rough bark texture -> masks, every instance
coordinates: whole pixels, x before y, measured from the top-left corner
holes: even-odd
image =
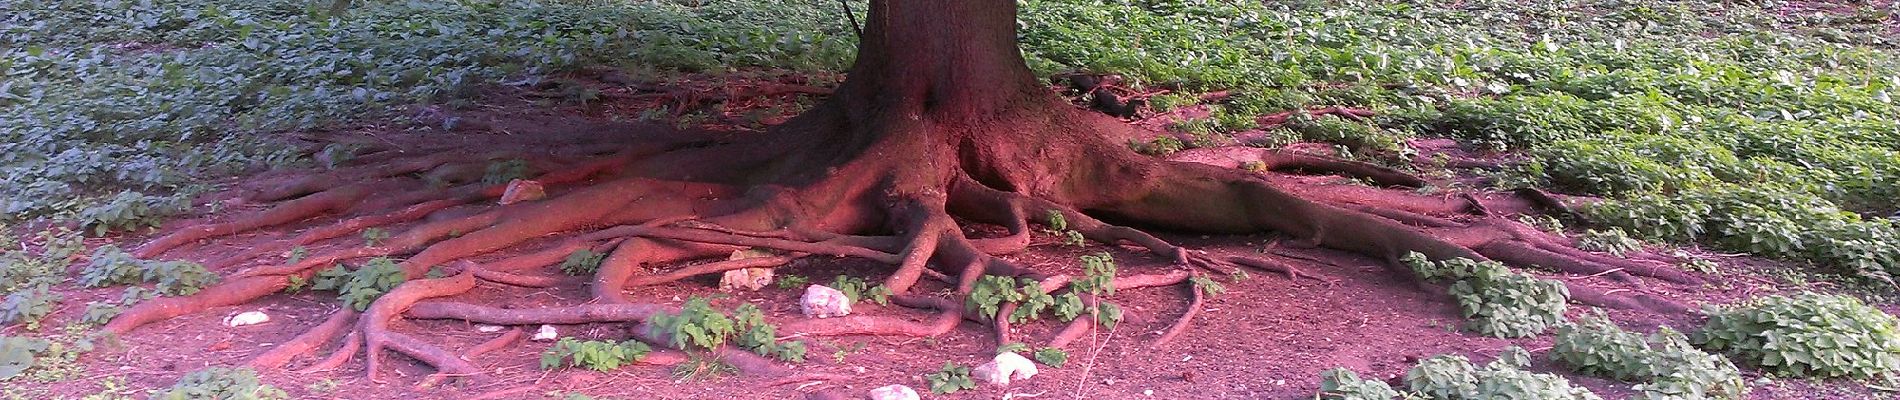
[[[157,299],[132,308],[106,327],[120,333],[175,315],[252,300],[340,260],[406,254],[401,267],[414,280],[435,266],[454,265],[463,272],[451,278],[411,281],[371,306],[342,351],[354,352],[361,337],[374,375],[382,348],[404,352],[460,377],[474,370],[454,353],[389,330],[393,318],[453,319],[507,325],[642,321],[667,307],[629,303],[622,289],[737,268],[778,267],[812,254],[862,257],[895,265],[886,282],[902,305],[937,310],[940,316],[923,324],[869,316],[791,324],[788,330],[810,334],[941,335],[969,316],[961,300],[913,296],[907,290],[925,275],[953,281],[964,295],[983,274],[1037,278],[1052,292],[1068,291],[1068,278],[1027,271],[991,256],[1025,249],[1030,229],[1057,214],[1091,241],[1138,245],[1181,266],[1172,273],[1116,279],[1130,287],[1183,284],[1191,274],[1210,272],[1222,277],[1244,267],[1304,277],[1286,262],[1263,258],[1210,257],[1171,244],[1138,228],[1214,233],[1276,232],[1299,244],[1355,252],[1396,263],[1412,250],[1434,258],[1487,258],[1586,273],[1609,271],[1687,280],[1651,261],[1618,260],[1580,252],[1492,213],[1529,212],[1547,200],[1488,195],[1455,200],[1368,187],[1339,188],[1302,185],[1235,168],[1143,156],[1124,145],[1138,134],[1126,123],[1069,105],[1038,83],[1015,45],[1015,3],[1010,0],[873,0],[856,64],[827,101],[762,135],[726,141],[629,143],[617,155],[576,163],[552,162],[544,182],[594,183],[542,200],[497,207],[467,216],[430,220],[373,246],[316,254],[298,263],[256,265],[220,286],[189,297]],[[432,155],[427,162],[391,160],[265,192],[286,202],[262,214],[184,230],[147,245],[140,253],[154,255],[201,239],[362,208],[366,184],[349,183],[349,176],[401,179],[373,171],[455,169],[483,159]],[[528,286],[560,284],[561,280],[513,272],[548,265],[579,248],[610,253],[590,281],[598,304],[514,311],[424,298],[453,297],[481,280]],[[294,239],[298,245],[372,227],[422,218],[452,205],[499,196],[495,188],[471,184],[432,195],[409,196],[360,215],[339,215],[338,227]],[[1363,163],[1259,152],[1272,171],[1346,175],[1399,186],[1417,186],[1418,178]],[[557,232],[572,234],[568,241],[485,266],[459,261]],[[1594,304],[1678,312],[1664,299],[1572,290]],[[660,265],[721,257],[743,248],[773,249],[781,256],[704,264],[664,273],[644,273]],[[966,237],[960,223],[996,224],[1010,229],[1007,237],[976,240]],[[1056,337],[1063,346],[1091,327],[1084,317]],[[336,333],[326,332],[299,339],[299,349],[314,348]],[[293,354],[274,352],[259,365],[283,365]],[[587,156],[598,150],[577,146],[560,154]],[[248,253],[228,265],[248,265],[263,254]],[[1167,336],[1189,328],[1190,310]],[[349,357],[341,353],[317,365],[327,368]],[[1201,292],[1188,287],[1196,306]]]

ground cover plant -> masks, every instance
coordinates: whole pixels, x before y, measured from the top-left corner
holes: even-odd
[[[1094,363],[1076,348],[1086,335],[1112,335],[1133,313],[1116,291],[1178,286],[1188,308],[1150,338],[1156,347],[1169,343],[1251,270],[1299,282],[1334,283],[1280,248],[1321,248],[1370,258],[1401,279],[1441,280],[1477,334],[1526,338],[1563,325],[1566,306],[1600,307],[1675,318],[1696,310],[1669,297],[1706,281],[1673,246],[1702,246],[1802,263],[1858,290],[1887,291],[1900,267],[1900,116],[1893,3],[1872,2],[1816,14],[1783,12],[1781,4],[1578,1],[1248,2],[1057,0],[966,2],[584,2],[523,0],[361,1],[336,11],[301,1],[23,2],[0,5],[0,174],[8,234],[0,256],[0,324],[35,330],[70,303],[71,321],[123,335],[184,315],[290,292],[335,291],[334,312],[320,325],[256,356],[249,365],[270,372],[337,345],[309,368],[358,355],[370,380],[390,376],[385,349],[415,357],[442,378],[484,379],[468,358],[415,335],[399,318],[507,325],[630,323],[624,339],[555,342],[542,366],[612,370],[635,361],[678,362],[675,382],[729,374],[823,376],[792,366],[806,358],[805,337],[860,335],[941,337],[965,320],[993,328],[996,346],[1021,341],[1015,325],[1056,325],[1033,356],[1048,366]],[[745,135],[533,141],[496,152],[348,136],[365,124],[433,134],[506,128],[463,118],[496,96],[681,127],[734,126]],[[934,313],[922,321],[874,313],[772,325],[770,308],[748,303],[729,308],[695,296],[662,305],[626,292],[744,268],[799,268],[829,255],[892,266],[866,275],[782,274],[777,291],[825,283],[858,303]],[[1481,367],[1433,357],[1428,370],[1463,370],[1545,398],[1590,398],[1513,360]],[[1129,269],[1105,252],[1033,267],[1012,256],[1044,246],[1134,245],[1173,269]],[[590,301],[517,310],[475,298],[497,285],[583,288]],[[1257,252],[1201,251],[1155,231],[1277,235]],[[1716,366],[1665,334],[1627,352]],[[780,121],[715,105],[783,95],[798,96]],[[934,392],[977,389],[965,363],[949,363],[926,380]],[[1335,372],[1323,391],[1383,397],[1377,382]],[[1687,391],[1666,375],[1579,368],[1647,382],[1638,391]],[[259,388],[241,369],[191,375],[208,386]],[[288,229],[296,233],[224,254],[205,245]],[[1879,369],[1810,366],[1793,374],[1865,377]],[[677,78],[754,82],[747,89],[701,90]],[[1408,391],[1478,397],[1455,382],[1409,386]],[[120,285],[113,295],[72,296],[70,290]],[[1204,154],[1242,154],[1233,166],[1202,162]],[[268,176],[233,184],[206,176]],[[759,258],[725,259],[735,251],[763,250]],[[1742,331],[1711,325],[1708,338]],[[1859,321],[1886,314],[1855,308]]]

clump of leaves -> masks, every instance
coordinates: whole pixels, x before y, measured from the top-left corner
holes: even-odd
[[[638,361],[651,352],[651,348],[642,342],[630,340],[620,342],[602,341],[579,341],[569,336],[561,339],[552,347],[542,353],[540,361],[541,368],[549,370],[564,366],[586,368],[595,371],[610,371]]]
[[[893,293],[889,288],[881,284],[873,286],[860,278],[839,274],[829,286],[844,293],[849,300],[855,303],[868,296],[872,302],[881,305],[888,305],[888,299]]]
[[[1634,387],[1646,399],[1659,400],[1744,399],[1748,389],[1737,367],[1726,358],[1704,352],[1693,347],[1687,337],[1666,327],[1646,339],[1640,334],[1624,331],[1599,312],[1578,322],[1558,329],[1549,357],[1579,372],[1626,381],[1641,382]]]
[[[21,375],[34,366],[39,354],[48,350],[49,342],[41,339],[26,337],[0,336],[0,383]]]
[[[4,301],[0,301],[0,326],[9,325],[17,323],[22,324],[29,330],[38,330],[42,319],[53,311],[63,296],[50,290],[46,285],[34,288],[15,292],[5,297]]]
[[[1056,210],[1049,210],[1046,219],[1046,226],[1050,233],[1060,238],[1063,244],[1074,246],[1081,246],[1086,244],[1086,238],[1082,233],[1071,228],[1063,213]]]
[[[784,275],[779,275],[775,282],[775,286],[781,289],[794,289],[804,287],[809,283],[810,278],[805,276],[792,274],[786,274]]]
[[[560,267],[562,271],[570,275],[578,276],[591,274],[597,271],[605,255],[588,249],[580,249],[571,253],[561,262]]]
[[[1038,362],[1054,368],[1060,368],[1068,362],[1068,353],[1061,349],[1053,347],[1044,347],[1033,352],[1033,358]]]
[[[361,232],[361,236],[364,240],[366,246],[371,247],[378,246],[392,236],[386,229],[376,227],[365,229]]]
[[[1705,311],[1710,317],[1703,330],[1695,335],[1695,341],[1707,349],[1725,352],[1739,360],[1778,374],[1813,377],[1868,377],[1900,373],[1900,333],[1896,333],[1897,318],[1850,297],[1809,293],[1792,297],[1772,296],[1729,307],[1712,307]]]
[[[1564,378],[1557,375],[1533,373],[1521,370],[1529,365],[1530,355],[1521,348],[1509,347],[1497,359],[1482,368],[1474,366],[1462,355],[1440,355],[1425,359],[1408,371],[1404,379],[1410,391],[1436,399],[1511,399],[1534,400],[1601,400],[1598,396],[1584,388],[1573,386]]]
[[[1424,279],[1444,279],[1454,281],[1449,290],[1469,320],[1468,327],[1481,334],[1507,338],[1533,336],[1563,322],[1569,294],[1562,282],[1541,279],[1512,271],[1508,267],[1493,261],[1480,262],[1462,258],[1433,262],[1418,252],[1410,252],[1402,260]]]
[[[177,214],[185,209],[184,203],[188,196],[151,196],[138,192],[124,191],[105,201],[80,210],[76,218],[81,228],[92,231],[94,235],[104,235],[109,232],[158,227],[165,217]]]
[[[505,184],[517,179],[527,178],[529,167],[527,161],[522,159],[507,159],[499,161],[490,162],[487,166],[482,180],[483,184],[492,185]]]
[[[1317,398],[1324,400],[1389,400],[1401,394],[1382,381],[1362,379],[1351,370],[1343,368],[1334,368],[1321,373],[1322,380]]]
[[[735,344],[739,347],[758,354],[770,356],[785,362],[803,362],[807,351],[805,343],[793,341],[781,342],[777,340],[776,327],[766,322],[762,310],[755,305],[748,303],[733,309],[733,319],[741,333],[736,337]]]
[[[357,270],[351,270],[340,264],[328,269],[318,271],[309,283],[310,290],[333,290],[339,293],[339,298],[345,305],[360,311],[364,310],[378,298],[406,280],[406,276],[399,265],[391,259],[380,257],[370,260]]]
[[[142,282],[155,282],[157,291],[165,295],[178,296],[190,295],[219,280],[219,276],[207,270],[200,264],[183,260],[163,261],[139,259],[113,245],[105,245],[95,250],[87,266],[81,273],[79,283],[89,287],[101,287],[118,284],[134,284]]]
[[[1606,252],[1618,257],[1622,257],[1629,253],[1642,250],[1642,242],[1630,237],[1621,228],[1611,228],[1604,230],[1587,229],[1578,239],[1578,248],[1589,251]]]
[[[221,399],[267,400],[288,399],[288,394],[279,388],[262,383],[254,370],[247,368],[210,367],[186,375],[177,383],[167,390],[154,396],[154,399],[171,400]]]
[[[673,348],[686,349],[709,350],[725,344],[730,337],[736,333],[738,328],[734,321],[726,315],[714,309],[706,298],[695,296],[688,299],[681,307],[678,314],[660,313],[648,319],[651,333],[669,338]]]
[[[939,371],[925,375],[931,391],[938,394],[949,394],[964,390],[976,389],[975,381],[971,378],[969,368],[957,365],[947,360],[944,365]]]

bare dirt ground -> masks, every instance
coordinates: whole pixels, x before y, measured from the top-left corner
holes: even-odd
[[[1261,274],[1225,285],[1227,293],[1209,299],[1191,329],[1167,346],[1151,347],[1153,340],[1187,309],[1187,288],[1179,286],[1118,292],[1112,299],[1124,307],[1128,319],[1113,330],[1097,331],[1069,349],[1070,363],[1008,388],[983,387],[972,392],[926,398],[1083,399],[1311,399],[1321,371],[1342,366],[1394,383],[1418,359],[1444,353],[1464,354],[1481,363],[1513,344],[1536,352],[1550,346],[1548,337],[1504,341],[1463,332],[1456,305],[1441,290],[1427,291],[1377,265],[1377,260],[1329,250],[1268,250],[1269,236],[1167,237],[1211,253],[1266,253],[1336,283]],[[632,366],[605,373],[577,369],[541,370],[538,355],[551,344],[525,341],[470,359],[489,376],[425,389],[416,385],[433,370],[396,355],[377,381],[368,379],[360,362],[318,374],[263,371],[263,380],[301,399],[464,399],[486,394],[509,399],[543,399],[581,392],[596,398],[673,399],[704,398],[781,399],[832,393],[855,399],[872,388],[900,382],[928,393],[922,374],[936,371],[946,360],[966,367],[987,361],[996,344],[990,327],[967,320],[953,332],[935,339],[872,337],[818,338],[798,371],[844,374],[846,379],[772,384],[771,379],[735,375],[678,381],[664,366]],[[615,82],[618,78],[592,75],[524,92],[498,89],[479,105],[462,109],[418,108],[403,114],[412,121],[289,134],[306,144],[340,140],[376,140],[426,150],[459,146],[485,149],[584,140],[617,140],[671,128],[624,121],[659,106],[691,105],[691,120],[717,129],[714,134],[747,134],[746,127],[781,120],[812,94],[788,93],[696,105],[678,94],[658,96]],[[260,302],[181,317],[141,328],[123,338],[123,346],[90,353],[81,359],[86,377],[44,386],[60,399],[100,392],[102,380],[119,377],[135,388],[167,388],[182,374],[208,366],[239,364],[315,325],[340,306],[331,294],[276,294]],[[1778,263],[1745,257],[1714,256],[1722,265],[1707,287],[1686,287],[1646,278],[1644,284],[1691,304],[1721,304],[1770,293],[1800,289]],[[629,289],[633,301],[677,305],[690,296],[712,296],[718,309],[756,303],[778,325],[801,319],[796,299],[803,290],[772,287],[756,292],[721,292],[713,275],[664,286]],[[1042,272],[1079,272],[1078,256],[1105,251],[1114,254],[1124,274],[1165,271],[1177,267],[1137,249],[1066,246],[1042,234],[1030,251],[1005,258]],[[487,284],[455,300],[519,308],[580,303],[589,298],[583,277],[546,290]],[[1853,399],[1885,396],[1855,382],[1751,381],[1754,399]],[[242,248],[285,238],[322,223],[308,222],[201,242],[169,255],[203,262]],[[459,322],[402,320],[393,327],[449,349],[466,349],[498,336]],[[822,284],[841,274],[877,280],[891,267],[867,261],[810,257],[778,270]],[[224,181],[232,191],[207,197],[204,202],[227,202],[224,210],[168,223],[166,230],[262,209],[264,204],[243,204],[233,193],[239,188],[300,173],[286,170]],[[78,320],[84,301],[115,298],[120,289],[62,288],[67,305],[50,319],[57,325]],[[628,324],[559,326],[563,336],[619,340],[627,337]],[[1621,324],[1646,330],[1661,325],[1692,330],[1700,321],[1659,321],[1650,316],[1611,312]],[[1607,399],[1631,397],[1627,383],[1570,376]],[[1016,338],[1037,347],[1060,326],[1048,321],[1017,326]],[[266,324],[233,328],[220,323],[226,316],[255,309],[275,317]],[[856,312],[928,319],[922,311],[860,303]],[[349,235],[313,246],[312,251],[360,244],[362,239]],[[917,290],[942,293],[952,289],[941,282],[926,281]],[[741,79],[699,92],[752,87]],[[129,236],[102,239],[135,246],[147,237]],[[803,80],[763,76],[777,84],[806,84]],[[1556,373],[1558,367],[1540,359],[1535,370]],[[293,369],[316,357],[293,360]]]

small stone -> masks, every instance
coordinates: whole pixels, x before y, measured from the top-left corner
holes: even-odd
[[[737,290],[756,291],[762,289],[772,283],[774,276],[773,268],[747,268],[736,270],[726,271],[720,280],[720,289],[725,290]],[[732,252],[727,260],[738,260],[773,256],[771,252],[760,250],[740,250]]]
[[[540,182],[532,180],[516,179],[510,181],[503,195],[499,201],[499,204],[506,205],[529,201],[538,200],[546,197],[545,189]]]
[[[226,326],[236,327],[259,324],[270,321],[270,316],[258,311],[248,311],[231,316],[225,320]]]
[[[824,318],[845,316],[851,314],[851,301],[843,292],[823,285],[810,285],[801,299],[801,312],[808,317],[815,318]]]
[[[506,328],[501,326],[491,325],[476,325],[476,331],[484,333],[492,333],[501,331]]]
[[[973,376],[980,378],[998,386],[1006,386],[1013,380],[1021,380],[1031,378],[1039,372],[1033,362],[1013,352],[1004,352],[994,357],[990,362],[980,365],[972,372]]]
[[[554,341],[558,336],[558,332],[555,327],[548,325],[542,325],[530,339],[534,341]]]
[[[907,386],[899,384],[896,384],[874,389],[869,392],[869,396],[871,400],[919,400],[920,396],[916,391]]]
[[[724,272],[720,282],[720,289],[725,290],[736,290],[757,291],[771,284],[774,278],[774,271],[770,268],[748,268]],[[774,256],[771,252],[762,250],[750,249],[735,251],[729,255],[728,260],[739,260]]]

